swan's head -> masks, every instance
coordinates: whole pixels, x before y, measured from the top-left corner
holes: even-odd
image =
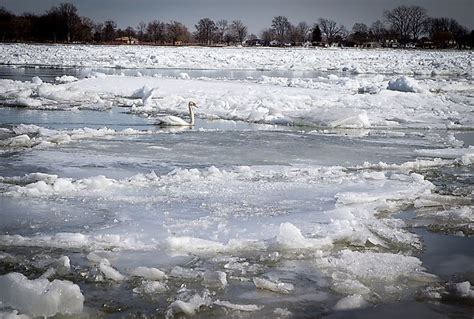
[[[189,107],[193,107],[198,108],[197,104],[195,103],[197,102],[192,101],[191,100],[188,104]]]

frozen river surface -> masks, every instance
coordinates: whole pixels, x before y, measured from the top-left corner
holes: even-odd
[[[474,274],[472,270],[473,200],[473,90],[470,75],[418,79],[364,74],[350,77],[325,73],[284,73],[274,74],[216,72],[192,70],[125,70],[124,74],[106,75],[95,70],[77,70],[65,77],[56,69],[34,69],[36,78],[27,80],[17,69],[1,68],[0,73],[11,80],[1,80],[0,140],[0,314],[25,314],[31,316],[51,316],[59,313],[82,317],[158,317],[169,316],[279,318],[299,317],[356,318],[396,317],[443,318],[472,316]],[[169,129],[154,125],[156,118],[166,113],[186,117],[185,104],[192,98],[199,104],[194,128]]]

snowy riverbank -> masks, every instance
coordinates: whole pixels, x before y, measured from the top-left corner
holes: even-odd
[[[1,44],[0,49],[0,63],[11,65],[32,65],[69,67],[148,68],[234,69],[263,70],[311,70],[365,74],[452,75],[472,74],[474,56],[472,51],[434,51],[381,49],[373,50],[329,48],[292,48],[288,49],[270,48],[248,48],[166,47],[140,46],[103,46],[81,45],[39,45],[17,44]]]

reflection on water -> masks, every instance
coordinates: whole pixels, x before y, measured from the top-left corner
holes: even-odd
[[[0,66],[0,79],[8,79],[20,81],[31,81],[32,77],[37,76],[41,77],[44,82],[54,82],[56,77],[59,77],[64,75],[80,77],[80,73],[79,69],[71,68],[51,68],[45,69],[37,67],[22,67]]]
[[[474,146],[474,132],[463,132],[456,134],[456,139],[463,141],[464,145],[464,147]]]
[[[462,237],[429,232],[425,229],[421,228],[413,231],[422,237],[426,243],[424,251],[420,257],[424,264],[430,272],[437,274],[446,280],[450,280],[463,281],[468,280],[474,283],[474,248],[474,237]]]
[[[86,68],[66,67],[62,68],[58,67],[28,66],[14,66],[0,65],[0,79],[9,79],[21,81],[30,81],[32,77],[38,76],[45,82],[54,82],[56,78],[64,75],[73,76],[81,79],[89,76],[95,72],[103,73],[109,75],[142,76],[174,77],[180,77],[182,73],[186,73],[191,79],[206,78],[228,80],[250,80],[259,79],[263,76],[271,77],[294,78],[303,78],[314,79],[319,77],[323,77],[327,78],[329,74],[338,74],[339,76],[355,78],[373,77],[373,74],[354,74],[345,72],[331,71],[319,71],[275,70],[243,70],[221,69],[198,69],[176,68],[142,68],[136,69],[114,68]],[[424,79],[429,76],[424,75],[413,75],[417,79]],[[383,76],[388,79],[392,77],[389,74]],[[440,78],[450,78],[445,76],[437,76]],[[467,74],[465,77],[470,78]]]
[[[385,305],[382,307],[374,307],[365,309],[335,313],[324,317],[326,319],[345,319],[349,318],[354,319],[378,319],[382,318],[387,319],[413,318],[420,319],[436,319],[459,318],[472,318],[472,309],[468,306],[459,307],[459,306],[440,303],[426,303],[401,301],[401,302]]]

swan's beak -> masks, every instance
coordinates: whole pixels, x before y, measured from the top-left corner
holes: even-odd
[[[189,102],[189,106],[196,107],[194,108],[199,108],[196,103],[197,102],[191,101]]]

